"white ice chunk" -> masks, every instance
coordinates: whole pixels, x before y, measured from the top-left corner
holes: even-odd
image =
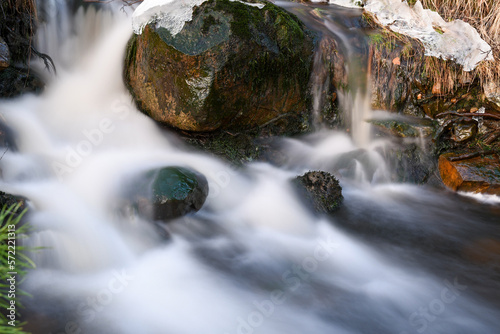
[[[330,0],[329,3],[345,7],[352,8],[361,8],[362,1],[360,0]],[[320,0],[313,0],[313,2],[323,2]]]
[[[396,0],[367,0],[364,8],[375,15],[382,24],[389,27],[393,31],[419,39],[425,47],[425,55],[454,61],[463,66],[464,71],[472,71],[482,60],[494,60],[490,45],[483,40],[475,29],[469,24],[461,20],[455,20],[447,23],[439,14],[428,9],[424,9],[420,1],[417,1],[413,7],[409,6],[406,1]],[[329,2],[341,5],[344,2],[353,2],[349,0],[332,0]]]
[[[133,29],[136,34],[141,34],[145,26],[151,23],[156,23],[158,27],[166,28],[173,36],[179,33],[182,29],[185,23],[192,20],[193,8],[200,5],[207,0],[145,0],[137,7],[132,16],[132,21]]]
[[[239,2],[249,6],[257,7],[257,8],[261,9],[265,7],[265,5],[260,3],[252,3],[246,2],[239,0],[230,0],[228,1],[235,2]]]

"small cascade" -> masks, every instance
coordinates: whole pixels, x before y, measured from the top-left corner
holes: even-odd
[[[56,64],[61,64],[63,59],[59,58],[67,52],[61,52],[60,47],[67,40],[69,35],[73,32],[72,26],[71,12],[70,8],[72,1],[58,0],[45,0],[37,2],[37,7],[39,23],[37,30],[36,41],[37,48],[42,52],[50,55]]]
[[[337,93],[342,111],[344,115],[349,115],[351,119],[345,119],[346,125],[350,130],[354,142],[358,147],[369,148],[371,125],[365,121],[371,117],[371,93],[369,75],[369,66],[367,58],[367,47],[365,34],[355,26],[360,17],[361,11],[334,6],[330,6],[293,4],[280,2],[278,3],[295,14],[312,29],[318,31],[323,35],[327,34],[336,41],[345,60],[345,70],[348,76],[347,89],[338,88]],[[322,61],[322,50],[318,49],[316,53],[311,81],[312,90],[314,119],[316,128],[321,128],[322,112],[326,94],[330,88],[329,66]]]
[[[77,0],[41,0],[37,2],[37,6],[40,17],[40,23],[37,30],[36,39],[37,48],[44,53],[50,55],[55,64],[57,69],[67,69],[74,67],[75,63],[79,63],[88,54],[88,50],[96,45],[96,41],[98,41],[102,38],[102,34],[113,27],[114,19],[113,9],[119,8],[120,4],[113,4],[105,7],[89,6],[77,6]],[[37,64],[39,67],[43,64]],[[128,13],[132,10],[128,9]]]
[[[295,147],[289,151],[289,158],[293,161],[300,160],[303,155],[309,156],[311,160],[318,162],[315,168],[326,168],[334,173],[341,172],[343,176],[363,183],[386,182],[390,180],[388,168],[384,160],[374,148],[384,143],[373,143],[371,136],[371,125],[366,121],[372,117],[370,79],[369,81],[370,68],[366,36],[358,26],[361,13],[360,9],[348,9],[336,6],[326,6],[319,4],[310,4],[306,5],[279,1],[280,5],[298,16],[308,27],[337,42],[337,46],[345,61],[344,70],[347,74],[347,87],[337,87],[336,93],[343,118],[344,125],[351,136],[345,154],[338,155],[334,146],[340,145],[338,139],[344,135],[329,131],[325,125],[323,111],[327,94],[331,89],[330,64],[325,63],[321,41],[315,55],[311,81],[311,90],[313,101],[314,128],[318,131],[309,138],[315,147],[308,153],[306,147],[300,145],[296,147],[292,140],[287,142],[288,147]],[[360,155],[364,157],[353,161],[351,157]],[[355,173],[349,170],[351,166],[361,172]],[[352,155],[353,150],[359,152]],[[339,168],[337,166],[350,166]],[[317,155],[320,150],[321,154]]]
[[[313,102],[312,109],[313,115],[313,126],[316,130],[320,130],[323,126],[322,108],[324,104],[327,93],[330,87],[330,79],[329,74],[324,63],[320,52],[316,52],[314,57],[313,68],[311,76],[311,91]]]
[[[344,113],[351,116],[350,121],[351,134],[355,144],[359,147],[368,148],[371,137],[371,128],[370,124],[366,122],[371,116],[371,93],[369,77],[369,65],[366,57],[367,53],[366,36],[359,31],[353,33],[352,29],[347,29],[334,21],[335,17],[331,14],[325,22],[325,26],[336,38],[340,43],[345,57],[348,76],[348,86],[347,91],[340,90],[339,95],[342,108]],[[355,43],[360,45],[356,48]]]

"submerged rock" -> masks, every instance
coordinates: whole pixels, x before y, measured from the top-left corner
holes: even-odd
[[[452,153],[448,153],[439,156],[439,171],[444,184],[453,190],[457,191],[476,192],[489,194],[500,195],[500,160],[497,154],[493,154],[460,160],[455,160],[459,155]]]
[[[208,183],[205,177],[201,174],[193,170],[182,167],[172,166],[153,170],[146,172],[129,184],[129,189],[127,189],[127,196],[138,213],[148,219],[159,220],[167,222],[172,219],[182,216],[189,213],[198,211],[203,205],[208,195]]]
[[[174,35],[167,29],[153,23],[146,26],[140,35],[134,35],[128,44],[124,72],[125,82],[135,99],[139,109],[158,121],[181,130],[207,132],[222,129],[237,131],[263,126],[274,122],[278,124],[278,133],[296,133],[309,123],[307,110],[308,96],[308,86],[314,48],[312,34],[297,18],[271,3],[265,2],[262,8],[236,1],[222,0],[209,0],[194,9],[192,20],[185,23],[182,29]]]
[[[324,213],[331,213],[336,211],[341,205],[343,200],[342,189],[337,179],[332,174],[321,171],[310,171],[302,175],[293,180],[293,182],[297,187],[299,191],[312,205],[317,212]]]

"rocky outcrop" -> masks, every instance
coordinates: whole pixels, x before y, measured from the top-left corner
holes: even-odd
[[[433,57],[426,56],[424,46],[418,41],[410,37],[395,33],[379,25],[372,15],[365,13],[363,17],[369,36],[370,70],[372,78],[372,109],[381,109],[394,112],[398,112],[414,116],[434,118],[439,113],[450,110],[467,112],[474,108],[478,109],[485,104],[485,96],[476,72],[465,72],[461,66],[453,62]]]
[[[337,179],[332,174],[321,171],[310,171],[293,180],[294,185],[296,186],[299,192],[312,206],[317,212],[326,214],[335,212],[341,205],[343,200],[342,189]]]
[[[447,153],[439,157],[439,171],[444,184],[453,190],[457,191],[476,192],[490,194],[500,195],[500,160],[498,154],[490,154],[482,156],[477,156],[469,158],[463,155],[459,155],[455,153]]]
[[[208,195],[208,183],[205,177],[196,171],[182,167],[173,166],[152,170],[144,173],[134,179],[126,188],[127,206],[131,206],[140,215],[147,219],[167,222],[173,219],[189,213],[198,211],[203,205]]]
[[[263,9],[236,1],[222,0],[209,0],[194,10],[192,21],[186,23],[181,31],[173,37],[166,28],[148,25],[140,35],[134,35],[128,44],[124,72],[125,82],[135,99],[139,108],[154,119],[177,129],[198,132],[208,132],[218,130],[240,131],[273,124],[278,134],[299,132],[309,125],[308,104],[308,87],[314,48],[312,34],[297,18],[271,3],[265,1]]]

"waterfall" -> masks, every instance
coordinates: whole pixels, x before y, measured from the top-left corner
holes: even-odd
[[[42,248],[31,255],[38,266],[28,274],[24,287],[33,297],[24,299],[23,312],[33,334],[77,332],[99,334],[285,333],[352,334],[375,333],[495,333],[500,325],[496,267],[484,268],[473,260],[482,239],[498,237],[498,206],[411,185],[389,183],[381,156],[366,143],[366,128],[357,129],[354,140],[344,133],[322,129],[307,138],[281,140],[281,149],[287,160],[281,167],[258,161],[237,169],[214,157],[186,146],[172,133],[161,128],[137,110],[122,81],[123,52],[132,32],[129,16],[114,7],[69,10],[65,2],[47,2],[56,13],[39,32],[39,49],[52,55],[60,69],[43,94],[0,102],[0,112],[17,136],[18,152],[7,152],[0,163],[3,174],[1,189],[30,198],[32,209],[29,220],[34,230],[27,245]],[[129,178],[147,169],[174,165],[187,166],[207,176],[210,191],[207,203],[194,215],[178,219],[167,225],[158,225],[118,209],[122,186]],[[295,193],[289,180],[312,168],[333,172],[340,177],[345,199],[343,207],[335,216],[321,216],[311,210]],[[369,89],[359,89],[359,94],[369,95]],[[361,110],[353,103],[353,112]]]

